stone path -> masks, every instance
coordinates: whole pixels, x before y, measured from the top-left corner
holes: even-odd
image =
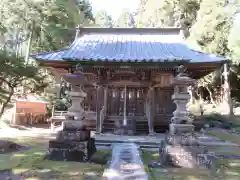
[[[141,180],[148,180],[148,176],[144,169],[144,167],[140,154],[139,148],[136,144],[132,143],[116,143],[118,144],[113,144],[112,149],[112,158],[107,169],[106,168],[103,174],[103,177],[110,179],[119,180],[136,179]]]
[[[209,157],[216,159],[223,159],[236,160],[240,160],[240,155],[228,154],[208,154]]]

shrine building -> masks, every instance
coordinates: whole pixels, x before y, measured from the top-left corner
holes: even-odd
[[[162,132],[167,130],[171,118],[176,107],[171,98],[173,91],[173,86],[171,86],[171,81],[176,74],[176,70],[179,65],[184,65],[191,78],[198,79],[214,71],[222,66],[228,60],[223,57],[205,53],[194,50],[188,47],[183,36],[181,28],[78,28],[74,42],[69,47],[53,52],[44,52],[33,56],[41,65],[46,67],[55,75],[60,77],[75,72],[76,65],[80,66],[84,76],[85,82],[79,90],[85,92],[86,96],[81,105],[85,112],[95,112],[96,132],[101,133],[113,133],[117,125],[125,123],[130,124],[134,130],[135,134],[146,134],[156,132]]]

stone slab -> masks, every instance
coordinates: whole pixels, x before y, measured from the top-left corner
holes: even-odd
[[[84,130],[86,131],[75,131],[63,130],[65,131],[60,131],[57,136],[57,140],[74,141],[88,141],[86,140],[90,139],[90,133],[91,135],[90,131]]]
[[[56,160],[63,161],[61,160],[72,161],[85,161],[89,160],[92,155],[96,152],[95,140],[91,138],[87,141],[80,142],[76,141],[63,141],[53,140],[49,141],[49,150],[48,159],[52,160]]]
[[[77,141],[72,141],[56,140],[50,140],[49,143],[49,148],[53,148],[66,149],[77,149],[81,150],[82,149],[87,148],[88,142],[88,141],[79,142]]]
[[[63,126],[63,130],[85,130],[86,128],[86,127],[83,121],[71,120],[67,120],[69,121],[64,121],[62,125]]]
[[[185,133],[194,132],[194,125],[190,124],[177,124],[171,123],[169,126],[169,130],[171,135],[180,134]]]
[[[87,155],[84,151],[72,150],[74,151],[69,151],[65,149],[55,149],[48,153],[47,157],[49,160],[62,161],[70,161],[83,162],[81,161],[85,162],[89,160],[92,154],[93,153],[87,153]]]
[[[168,135],[166,136],[166,140],[165,140],[167,144],[175,146],[175,145],[179,145],[180,144],[185,146],[189,146],[198,145],[199,143],[198,139],[197,138],[196,134],[192,133],[184,133],[186,134],[178,135]]]
[[[139,148],[136,144],[132,143],[121,143],[119,144],[117,143],[112,145],[112,158],[107,169],[105,170],[103,174],[103,178],[118,180],[137,179],[143,180],[147,180],[148,176],[144,169],[143,163],[141,159]]]
[[[176,146],[167,145],[161,150],[160,159],[163,165],[170,165],[174,167],[191,168],[211,168],[213,165],[213,161],[207,156],[208,154],[205,149],[200,148],[202,147],[195,146],[189,147],[191,146],[180,146],[182,145]]]
[[[95,146],[95,139],[92,138],[87,141],[81,141],[83,142],[76,141],[72,141],[56,140],[50,140],[49,143],[49,148],[53,148],[68,149],[79,149],[79,150],[83,148],[90,148]]]

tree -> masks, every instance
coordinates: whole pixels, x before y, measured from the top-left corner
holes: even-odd
[[[25,86],[31,93],[41,92],[47,86],[46,77],[46,76],[43,71],[39,70],[39,67],[32,65],[26,65],[24,59],[18,57],[14,54],[9,54],[9,52],[0,51],[0,56],[0,85],[1,83],[0,92],[0,101],[2,105],[0,112],[0,117],[1,117],[3,113],[5,108],[10,101],[17,88],[21,86]]]
[[[137,26],[140,27],[171,27],[182,26],[188,31],[189,29],[195,21],[196,20],[197,12],[199,9],[199,1],[197,0],[165,0],[161,1],[153,0],[142,0],[140,3],[139,9],[138,9],[136,17],[137,21]],[[187,32],[186,36],[190,35]]]
[[[4,84],[8,90],[6,91],[1,87],[1,101],[3,104],[1,113],[3,112],[5,107],[11,99],[13,94],[20,85],[27,89],[31,89],[31,92],[37,92],[34,90],[45,86],[47,82],[43,77],[47,75],[45,70],[39,70],[38,67],[28,63],[30,53],[42,51],[50,51],[62,48],[69,45],[72,41],[75,34],[75,27],[80,24],[83,25],[89,24],[94,21],[90,4],[84,0],[47,0],[49,1],[41,0],[36,1],[34,0],[15,0],[11,1],[5,0],[0,0],[0,50],[1,54],[0,59],[1,67],[0,80],[0,84]],[[23,58],[25,55],[25,65]]]
[[[240,63],[240,39],[239,35],[240,27],[240,0],[234,0],[236,1],[232,1],[230,5],[230,9],[232,14],[233,19],[233,23],[230,29],[230,32],[228,38],[228,48],[230,49],[231,53],[231,58],[233,63],[239,65]]]
[[[96,25],[99,25],[101,27],[109,27],[107,28],[113,27],[114,23],[112,17],[110,15],[109,16],[107,12],[103,10],[104,11],[100,11],[96,13],[95,17],[95,21]]]
[[[118,27],[125,28],[131,27],[135,27],[135,22],[133,14],[126,10],[124,10],[119,16],[116,22],[116,26]]]
[[[0,25],[2,34],[1,39],[2,44],[10,51],[11,50],[15,51],[23,48],[26,53],[26,41],[32,38],[32,48],[31,52],[48,51],[55,50],[67,46],[72,40],[75,33],[75,27],[80,24],[85,25],[91,23],[93,20],[92,10],[90,5],[87,1],[83,0],[51,0],[47,1],[43,0],[36,1],[30,0],[17,0],[13,1],[3,0],[0,3],[0,17],[1,21]],[[20,46],[22,48],[16,48]]]
[[[202,0],[198,14],[197,20],[196,22],[191,29],[191,32],[190,39],[194,39],[198,44],[201,48],[202,51],[221,55],[225,56],[229,55],[229,51],[227,43],[228,36],[231,24],[232,21],[230,16],[229,15],[229,11],[228,7],[226,7],[227,0]]]

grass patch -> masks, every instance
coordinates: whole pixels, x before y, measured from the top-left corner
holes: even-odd
[[[235,134],[230,133],[225,131],[210,131],[206,133],[206,134],[210,136],[214,136],[222,140],[229,141],[236,144],[240,145],[240,136]]]
[[[148,167],[148,164],[153,161],[159,161],[159,153],[150,152],[148,151],[144,151],[143,155],[142,153],[142,158],[144,162],[145,166],[145,170],[148,172],[149,176],[149,180],[159,180],[157,179],[166,180],[170,179],[185,180],[193,180],[197,178],[198,178],[205,180],[207,177],[209,180],[212,178],[209,178],[211,173],[207,170],[191,169],[192,170],[180,168],[165,168],[161,167],[157,168],[152,168]]]
[[[161,168],[163,167],[155,168],[149,168],[147,165],[152,161],[158,161],[159,159],[159,155],[160,154],[151,152],[145,151],[144,151],[142,155],[142,158],[144,162],[145,166],[145,170],[148,172],[149,176],[149,180],[160,180],[158,179],[165,180],[171,179],[178,180],[225,180],[229,179],[238,180],[240,176],[240,160],[231,160],[221,159],[216,161],[216,166],[220,168],[219,169],[212,171],[214,170],[202,169],[198,169],[172,168]]]
[[[12,170],[14,174],[22,174],[27,175],[28,178],[34,177],[36,179],[61,179],[59,180],[74,179],[79,180],[84,179],[88,177],[98,180],[103,172],[105,165],[98,164],[92,163],[66,162],[58,161],[52,161],[45,159],[46,152],[48,143],[48,141],[42,141],[35,138],[24,138],[20,139],[7,139],[17,143],[31,146],[32,148],[26,151],[8,154],[2,154],[0,157],[0,170]],[[108,158],[109,151],[98,151],[93,157],[100,159],[104,157]]]

